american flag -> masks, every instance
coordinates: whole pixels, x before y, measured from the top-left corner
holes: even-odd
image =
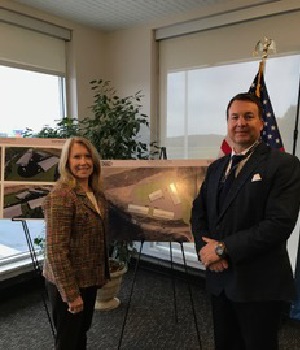
[[[263,107],[263,116],[264,126],[261,134],[261,138],[264,143],[273,148],[277,148],[284,152],[284,148],[280,134],[277,124],[275,116],[265,82],[262,69],[261,68],[255,77],[253,82],[250,87],[249,92],[258,95],[260,98],[261,103]],[[226,139],[224,139],[222,144],[220,148],[220,155],[226,155],[231,153],[231,149]]]
[[[258,72],[249,90],[249,93],[257,94],[259,96],[261,103],[263,107],[263,116],[264,126],[262,131],[261,136],[262,141],[272,148],[277,148],[284,152],[284,147],[282,141],[275,117],[270,99],[264,79],[263,72]]]

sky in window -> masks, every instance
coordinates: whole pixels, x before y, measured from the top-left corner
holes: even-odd
[[[60,98],[59,77],[52,75],[34,72],[31,71],[0,66],[0,82],[1,98],[0,111],[1,119],[0,132],[2,136],[13,136],[18,131],[23,131],[28,127],[38,132],[44,125],[54,125],[54,121],[61,118]]]
[[[214,134],[224,135],[226,132],[226,124],[225,113],[228,102],[236,93],[248,91],[248,90],[258,70],[258,61],[254,62],[247,62],[193,70],[169,73],[168,78],[167,125],[167,137],[182,136],[184,131],[184,113],[188,116],[187,131],[189,135]],[[292,56],[271,58],[266,61],[265,79],[275,114],[277,118],[282,118],[290,106],[297,104],[299,80],[300,56],[297,54]],[[185,106],[185,95],[187,98],[187,103]]]

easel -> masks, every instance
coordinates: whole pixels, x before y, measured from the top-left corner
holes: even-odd
[[[139,270],[140,259],[143,247],[145,241],[141,239],[140,247],[136,261],[133,278],[132,279],[129,297],[121,330],[121,334],[119,339],[118,348],[116,349],[120,350],[122,343],[124,331],[127,320],[128,314],[130,308],[132,297],[134,286],[136,279],[138,268]],[[173,294],[175,323],[178,323],[178,315],[176,297],[176,293],[174,271],[174,266],[172,252],[172,243],[170,240],[170,262]],[[199,347],[200,350],[202,350],[202,344],[199,330],[198,325],[194,302],[193,300],[191,286],[189,281],[187,277],[186,281],[188,286],[189,296],[192,308],[194,322],[196,330]],[[188,275],[188,268],[186,262],[183,244],[183,242],[177,242],[180,246],[183,258],[184,268],[185,274]]]
[[[167,156],[166,147],[161,147],[159,155],[159,160],[166,160],[167,158]]]
[[[42,275],[42,271],[35,250],[31,237],[29,228],[25,219],[13,218],[12,217],[12,221],[17,222],[21,222],[23,230],[25,235],[27,246],[28,246],[32,264],[33,268],[33,269],[37,275],[37,276],[41,281]],[[40,293],[42,299],[43,305],[47,315],[48,321],[50,325],[53,339],[55,344],[56,335],[55,337],[55,335],[54,326],[51,318],[46,300],[45,292],[43,288]]]
[[[139,267],[141,254],[145,240],[143,238],[140,243],[140,247],[138,255],[135,266],[134,274],[132,280],[129,297],[121,330],[121,334],[119,339],[118,348],[116,349],[120,350],[121,348],[125,326],[127,321],[128,314],[131,303],[134,286],[136,280],[137,272]],[[178,324],[178,314],[176,298],[176,293],[174,272],[174,268],[172,252],[172,241],[169,242],[170,250],[170,262],[173,294],[175,323]],[[192,308],[193,315],[197,336],[199,347],[200,350],[202,350],[202,344],[199,330],[198,325],[192,293],[191,286],[187,277],[186,281],[188,286],[189,295]],[[179,242],[183,258],[184,270],[186,275],[188,274],[188,270],[185,257],[184,249],[182,240]],[[161,147],[159,157],[160,161],[162,159],[166,160],[167,156],[166,147]]]

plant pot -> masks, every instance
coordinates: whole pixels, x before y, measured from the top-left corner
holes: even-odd
[[[110,273],[111,278],[102,288],[98,290],[96,300],[95,309],[97,310],[104,311],[114,309],[118,307],[121,303],[117,296],[121,287],[122,280],[123,274],[127,272],[127,266],[122,265],[121,269]]]

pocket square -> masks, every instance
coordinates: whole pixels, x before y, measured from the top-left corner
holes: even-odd
[[[257,174],[254,174],[251,180],[251,182],[262,181],[262,178],[259,173],[255,173]]]

